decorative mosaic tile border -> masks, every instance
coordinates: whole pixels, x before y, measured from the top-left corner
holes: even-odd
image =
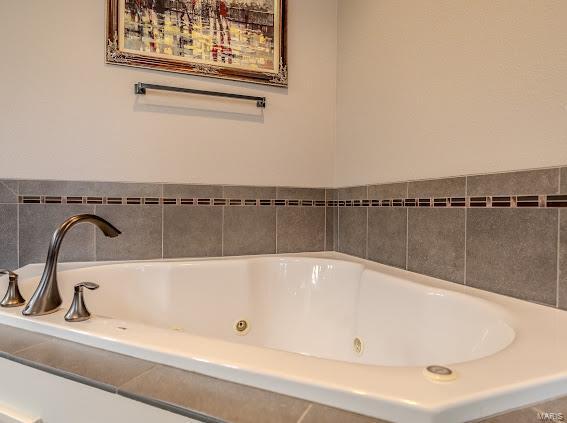
[[[333,201],[333,206],[344,207],[431,207],[448,208],[452,207],[463,208],[560,208],[567,207],[567,195],[533,195],[529,196],[497,196],[475,197],[427,198],[409,198],[387,199],[382,200],[378,199],[360,200],[362,199]]]
[[[377,199],[326,200],[241,199],[207,198],[171,198],[149,197],[102,197],[50,196],[18,196],[18,202],[22,204],[84,204],[107,205],[176,205],[199,206],[232,206],[239,207],[243,206],[284,207],[420,207],[457,208],[560,208],[567,207],[567,195],[525,195],[521,196],[509,196],[417,198]]]
[[[233,206],[237,207],[244,206],[256,206],[271,207],[275,206],[290,207],[319,207],[336,206],[336,202],[322,200],[264,199],[236,199],[214,198],[183,198],[139,197],[102,197],[50,196],[19,196],[17,201],[21,204],[95,204],[99,205],[103,204],[108,205],[176,205],[199,206]]]

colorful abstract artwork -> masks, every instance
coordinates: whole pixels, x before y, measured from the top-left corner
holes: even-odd
[[[154,68],[177,72],[184,72],[216,77],[250,81],[283,86],[287,86],[287,74],[285,36],[285,0],[109,0],[107,55],[107,61],[111,63]]]

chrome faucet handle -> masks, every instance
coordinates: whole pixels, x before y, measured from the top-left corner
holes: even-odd
[[[82,282],[75,285],[74,290],[74,295],[72,303],[68,311],[65,315],[65,320],[69,322],[79,322],[84,321],[89,319],[91,315],[85,304],[84,299],[83,288],[86,288],[90,290],[95,290],[99,288],[98,284],[90,282]]]
[[[0,306],[8,308],[21,306],[25,304],[25,300],[21,294],[18,285],[18,275],[11,271],[4,269],[0,269],[0,275],[9,275],[9,280],[8,287],[6,293],[4,297],[0,302]]]

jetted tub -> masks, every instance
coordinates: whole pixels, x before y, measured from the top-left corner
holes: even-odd
[[[7,324],[229,380],[319,402],[363,414],[397,422],[453,422],[471,420],[567,393],[567,313],[334,253],[305,255],[267,256],[198,260],[110,263],[64,264],[59,267],[59,284],[65,305],[53,315],[31,318],[21,316],[21,309],[0,309],[0,323]],[[72,299],[73,284],[83,281],[97,282],[101,289],[85,292],[86,303],[94,318],[82,323],[65,323],[63,316]],[[28,300],[38,283],[43,265],[29,265],[19,270],[21,291]],[[453,369],[457,379],[445,382],[434,381],[424,370],[429,365],[443,365]],[[0,290],[4,290],[8,280],[3,277]]]

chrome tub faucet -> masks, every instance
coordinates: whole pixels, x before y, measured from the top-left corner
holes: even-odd
[[[30,316],[37,316],[49,314],[57,311],[62,302],[59,290],[57,278],[57,266],[60,249],[63,240],[68,231],[77,224],[82,223],[90,223],[96,226],[102,231],[105,236],[113,238],[122,233],[109,222],[102,218],[95,215],[87,214],[81,214],[69,218],[55,231],[51,240],[48,252],[46,264],[38,286],[34,293],[22,312],[23,315]]]

